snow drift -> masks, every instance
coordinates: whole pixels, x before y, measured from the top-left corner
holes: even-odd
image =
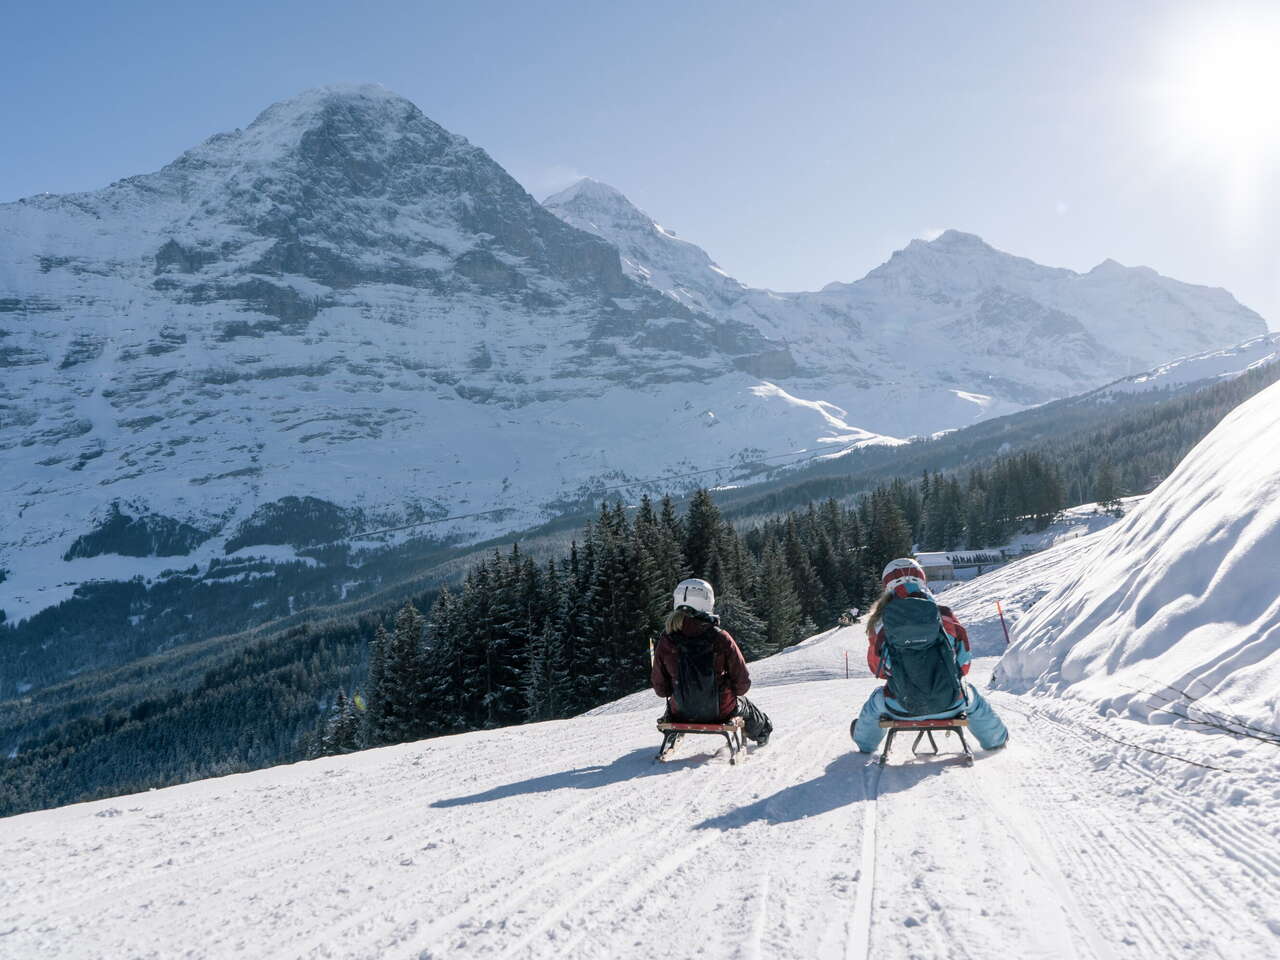
[[[1171,475],[1124,521],[1102,534],[1090,561],[1034,605],[999,668],[999,684],[1010,691],[1053,693],[1091,702],[1104,712],[1113,711],[1160,723],[1202,710],[1274,731],[1280,724],[1280,386],[1276,384],[1240,406],[1195,447]]]

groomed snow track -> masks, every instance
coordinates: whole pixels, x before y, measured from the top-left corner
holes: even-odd
[[[1126,749],[1032,703],[997,694],[991,699],[1011,727],[1012,747],[965,767],[943,756],[912,759],[905,743],[882,771],[850,748],[847,720],[874,684],[868,677],[843,680],[843,650],[858,650],[855,630],[820,637],[754,668],[753,697],[775,722],[774,740],[737,768],[714,738],[689,738],[670,761],[655,765],[657,698],[641,694],[575,720],[444,738],[27,815],[4,821],[0,836],[0,957],[596,958],[937,958],[1041,957],[1270,960],[1280,933],[1280,854],[1267,810],[1225,805],[1210,811],[1176,779],[1147,770]]]

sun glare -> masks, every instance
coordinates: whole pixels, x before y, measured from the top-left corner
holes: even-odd
[[[1271,17],[1265,22],[1246,22],[1239,20],[1223,25],[1203,24],[1187,33],[1172,51],[1164,85],[1168,118],[1174,136],[1193,151],[1205,151],[1218,160],[1254,165],[1280,150],[1280,18]]]

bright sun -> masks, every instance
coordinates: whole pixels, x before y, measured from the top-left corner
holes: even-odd
[[[1210,154],[1215,160],[1250,165],[1262,163],[1280,150],[1280,18],[1269,17],[1264,20],[1239,20],[1225,24],[1203,24],[1189,32],[1171,50],[1165,73],[1164,93],[1171,132],[1187,149]]]

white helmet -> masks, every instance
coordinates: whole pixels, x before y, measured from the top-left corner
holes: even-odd
[[[715,597],[711,584],[704,580],[698,579],[688,579],[679,583],[675,589],[673,600],[673,609],[685,608],[711,616],[714,610]]]

